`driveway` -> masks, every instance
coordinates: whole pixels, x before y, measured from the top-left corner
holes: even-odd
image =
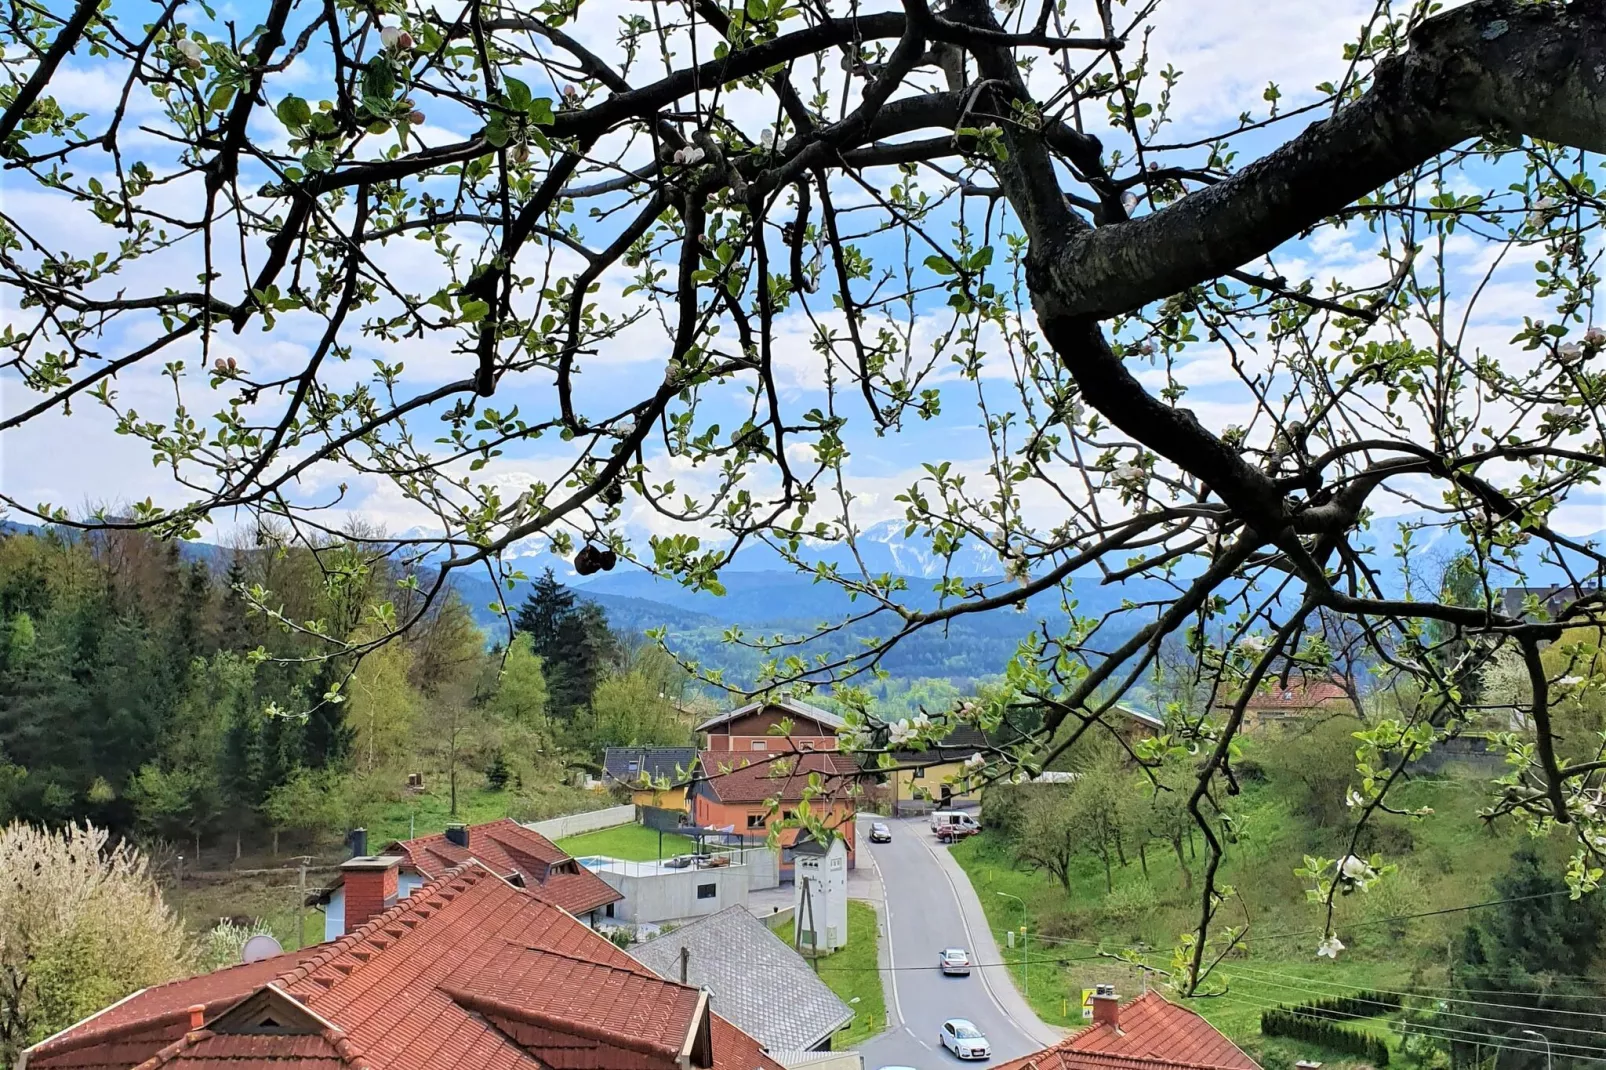
[[[891,844],[868,844],[868,822],[861,822],[860,835],[881,878],[883,923],[888,936],[882,964],[892,982],[886,985],[890,1030],[860,1045],[867,1070],[889,1065],[930,1070],[959,1062],[937,1039],[942,1021],[953,1016],[971,1019],[989,1039],[995,1064],[1032,1053],[1060,1039],[1063,1034],[1037,1019],[1010,980],[973,889],[946,849],[937,845],[923,817],[899,820],[885,819],[894,834]],[[945,977],[936,967],[938,952],[949,945],[966,947],[975,963],[996,965],[975,969],[969,977]]]

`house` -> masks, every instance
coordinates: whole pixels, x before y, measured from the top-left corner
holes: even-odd
[[[142,990],[26,1050],[18,1070],[143,1070],[228,1067],[232,1070],[555,1070],[782,1070],[757,1042],[714,1011],[718,997],[658,976],[566,912],[508,881],[477,860],[447,872],[397,902],[401,857],[361,857],[342,866],[352,931],[335,941]]]
[[[685,811],[689,776],[697,756],[695,748],[663,747],[609,747],[604,750],[604,782],[611,787],[622,787],[630,791],[633,805]]]
[[[853,1022],[854,1012],[821,981],[805,960],[745,908],[732,907],[632,948],[633,956],[664,979],[690,984],[707,992],[730,1022],[760,1043],[780,1061],[787,1061],[787,1053],[830,1050],[833,1035]]]
[[[738,850],[720,851],[659,861],[632,861],[602,857],[588,858],[584,864],[619,893],[620,898],[610,916],[613,920],[639,929],[714,914],[732,906],[745,908],[754,883],[769,887],[779,886],[778,861],[772,853],[761,848],[754,851]],[[767,863],[762,873],[756,875],[748,862]]]
[[[843,838],[833,835],[823,841],[808,830],[798,836],[793,847],[793,858],[795,870],[794,929],[797,944],[827,954],[845,947],[848,942],[848,897],[846,851]]]
[[[767,752],[821,751],[838,749],[837,734],[846,727],[845,721],[835,714],[788,696],[758,701],[711,718],[696,726],[696,731],[707,736],[707,751]],[[790,726],[787,735],[781,735],[782,725]]]
[[[710,750],[699,755],[696,779],[692,786],[690,806],[693,823],[704,828],[728,830],[748,837],[766,837],[774,823],[795,818],[812,778],[818,776],[822,792],[809,801],[810,812],[844,836],[850,869],[856,862],[855,817],[863,769],[847,755],[823,751],[771,756]],[[791,849],[799,830],[783,827],[781,834],[780,880],[786,883],[792,876]],[[772,799],[778,803],[774,812],[768,807]]]
[[[507,818],[478,825],[452,825],[443,834],[390,843],[383,854],[400,857],[396,893],[404,899],[422,885],[471,860],[478,860],[504,879],[531,890],[537,896],[594,926],[600,920],[613,917],[621,894],[541,835]],[[315,898],[325,913],[325,940],[334,940],[349,929],[345,916],[344,882],[338,882]]]
[[[1581,588],[1575,585],[1566,584],[1547,587],[1507,587],[1500,590],[1501,611],[1509,617],[1523,618],[1529,615],[1524,612],[1524,605],[1530,597],[1536,599],[1548,618],[1554,621],[1574,602],[1587,597],[1598,596],[1602,589]]]
[[[996,1066],[991,1070],[1260,1070],[1257,1063],[1195,1012],[1171,1003],[1153,990],[1124,1004],[1109,986],[1100,986],[1093,996],[1093,1024],[1042,1051]]]
[[[956,728],[940,741],[926,750],[893,752],[891,756],[896,765],[889,772],[892,809],[894,816],[957,805],[977,805],[980,800],[980,786],[965,791],[965,762],[974,755],[985,751],[988,741],[980,728],[962,725]]]
[[[1252,729],[1291,722],[1319,713],[1354,712],[1355,707],[1348,684],[1336,677],[1314,679],[1295,674],[1285,681],[1271,677],[1249,698],[1244,715],[1244,728]],[[1221,709],[1231,709],[1236,699],[1217,705]]]

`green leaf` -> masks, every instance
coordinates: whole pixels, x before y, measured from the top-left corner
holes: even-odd
[[[461,302],[461,317],[464,323],[472,323],[482,321],[489,313],[490,307],[487,302],[477,299],[469,299]]]
[[[212,111],[220,113],[227,109],[235,93],[235,86],[225,84],[217,87],[212,94],[208,103]]]
[[[550,97],[537,98],[529,103],[525,110],[530,122],[539,125],[550,125],[554,119],[553,103]]]
[[[927,267],[937,274],[950,277],[956,273],[955,267],[947,258],[934,254],[927,257],[924,262]]]
[[[333,164],[332,154],[326,148],[316,148],[307,152],[302,158],[302,164],[308,171],[315,172],[329,170]]]
[[[516,78],[509,77],[505,79],[506,83],[508,102],[511,108],[518,111],[523,111],[528,108],[532,101],[532,94],[527,84]]]
[[[276,110],[276,115],[285,126],[292,129],[298,129],[305,126],[311,121],[312,113],[310,106],[306,100],[294,95],[290,95],[281,100]]]

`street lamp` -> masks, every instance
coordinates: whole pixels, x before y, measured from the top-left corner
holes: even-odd
[[[1551,1046],[1547,1036],[1538,1031],[1530,1029],[1524,1029],[1520,1031],[1526,1035],[1536,1037],[1544,1043],[1547,1059],[1546,1065],[1548,1070],[1551,1070],[1552,1061]]]
[[[999,891],[997,895],[1014,900],[1021,905],[1023,923],[1020,930],[1022,935],[1024,994],[1029,1003],[1029,948],[1027,940],[1027,909],[1023,899],[1010,893]]]

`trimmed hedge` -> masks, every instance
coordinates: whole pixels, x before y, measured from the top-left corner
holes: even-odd
[[[1397,1012],[1401,1007],[1401,998],[1398,994],[1373,991],[1365,991],[1357,995],[1318,999],[1305,1002],[1288,1009],[1301,1014],[1324,1019],[1343,1021],[1380,1016]]]
[[[1263,1011],[1261,1018],[1261,1032],[1269,1036],[1282,1036],[1361,1056],[1379,1068],[1387,1067],[1389,1060],[1389,1050],[1383,1040],[1370,1034],[1338,1025],[1326,1018],[1308,1013],[1300,1009],[1273,1008]]]

